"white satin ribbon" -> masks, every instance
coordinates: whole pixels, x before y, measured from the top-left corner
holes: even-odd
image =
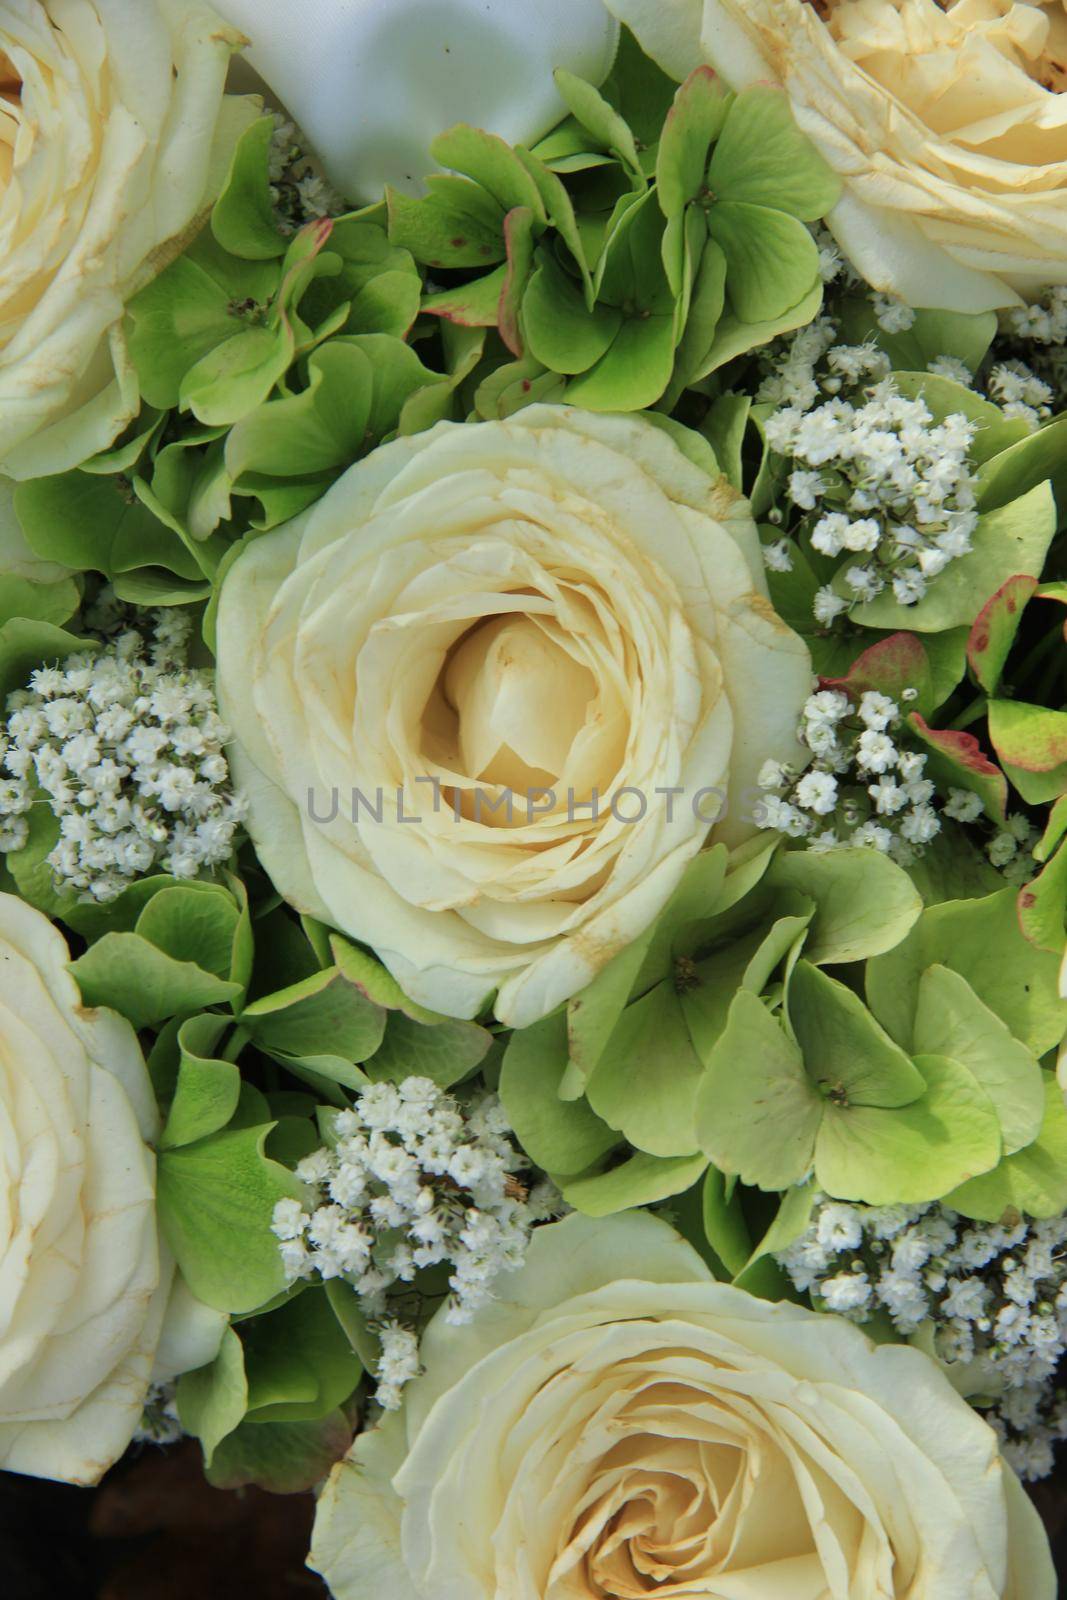
[[[608,74],[619,28],[601,0],[215,0],[218,11],[250,37],[249,62],[311,140],[335,186],[355,202],[378,199],[385,183],[417,193],[422,176],[434,169],[427,150],[433,137],[456,122],[470,122],[514,142],[533,143],[565,113],[551,74],[560,65],[598,84]]]

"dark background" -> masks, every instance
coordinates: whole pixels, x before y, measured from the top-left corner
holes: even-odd
[[[95,1492],[7,1474],[0,1476],[0,1586],[5,1600],[234,1600],[247,1593],[259,1600],[326,1600],[325,1586],[304,1567],[314,1504],[309,1495],[279,1497],[254,1489],[219,1491],[205,1484],[195,1441],[163,1450],[148,1445],[118,1465]],[[1055,1477],[1035,1486],[1034,1495],[1052,1537],[1061,1579],[1067,1579],[1067,1460]]]

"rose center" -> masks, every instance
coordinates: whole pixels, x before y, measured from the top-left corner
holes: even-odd
[[[588,705],[596,693],[595,678],[533,619],[523,615],[507,615],[478,625],[463,638],[451,654],[443,676],[444,697],[457,716],[459,749],[467,775],[524,794],[529,789],[552,785],[562,772],[575,738],[586,722]]]

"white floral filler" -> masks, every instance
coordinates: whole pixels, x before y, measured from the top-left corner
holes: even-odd
[[[927,756],[900,744],[907,707],[878,691],[862,692],[857,702],[840,689],[823,688],[812,694],[804,705],[797,737],[811,753],[811,763],[802,771],[775,761],[765,762],[756,781],[764,792],[754,811],[760,825],[806,841],[809,849],[820,851],[864,845],[888,854],[902,866],[912,866],[941,831],[946,817],[962,824],[977,824],[983,817],[982,801],[974,791],[951,786],[938,810],[935,783],[925,775]],[[1033,871],[1033,860],[1025,848],[1038,838],[1024,814],[1012,814],[984,845],[989,859],[1011,881],[1025,882]],[[905,689],[902,701],[916,699],[916,690]]]
[[[59,820],[60,839],[46,858],[60,890],[74,890],[85,900],[110,901],[135,879],[160,868],[179,878],[191,878],[229,859],[244,802],[232,793],[224,746],[228,733],[217,712],[211,673],[188,666],[187,649],[192,623],[185,614],[169,610],[155,613],[152,642],[133,629],[121,632],[96,654],[77,653],[56,666],[35,670],[28,689],[9,695],[0,733],[0,759],[10,778],[0,783],[0,852],[19,851],[29,839],[29,812],[42,799]]]
[[[1067,1352],[1067,1218],[991,1224],[971,1221],[939,1204],[874,1208],[819,1198],[808,1231],[777,1258],[798,1290],[812,1293],[827,1310],[862,1324],[880,1311],[887,1312],[898,1334],[911,1337],[923,1329],[932,1335],[933,1351],[1001,1435],[1005,1458],[1023,1478],[1035,1480],[1053,1471],[1055,1443],[1067,1438],[1067,1397],[1056,1383],[1057,1364]]]
[[[404,1384],[419,1374],[418,1337],[390,1314],[390,1291],[411,1283],[417,1270],[450,1264],[448,1323],[465,1324],[490,1298],[497,1275],[522,1267],[533,1224],[565,1210],[552,1184],[543,1181],[529,1192],[515,1174],[528,1163],[508,1138],[509,1124],[497,1097],[488,1095],[466,1107],[427,1078],[409,1077],[398,1086],[379,1083],[364,1090],[352,1108],[331,1115],[332,1147],[313,1152],[296,1167],[297,1176],[318,1192],[308,1208],[295,1199],[280,1200],[273,1211],[273,1226],[289,1282],[310,1277],[347,1280],[358,1293],[362,1310],[382,1343],[375,1400],[387,1411],[398,1408]]]

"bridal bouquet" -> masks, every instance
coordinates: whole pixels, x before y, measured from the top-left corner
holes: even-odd
[[[1067,10],[1054,0],[588,0],[585,5],[278,6],[180,0],[0,0],[0,1467],[87,1486],[134,1446],[196,1437],[210,1483],[319,1495],[311,1562],[338,1600],[689,1600],[1053,1600],[1057,1579],[1025,1482],[1048,1476],[1067,1429],[1067,961]],[[271,92],[251,93],[232,63],[247,45]]]

